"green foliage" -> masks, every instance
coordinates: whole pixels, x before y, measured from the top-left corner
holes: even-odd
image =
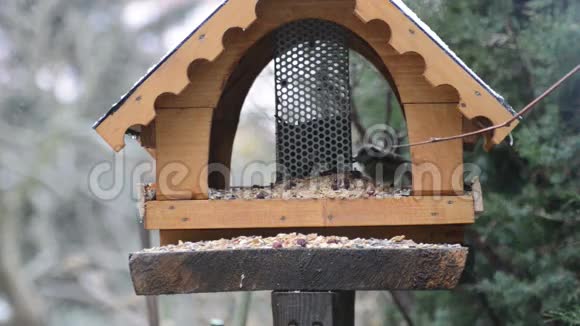
[[[561,321],[567,324],[574,325],[580,325],[580,306],[576,306],[571,308],[567,309],[556,310],[548,312],[545,316],[547,317],[549,321]]]

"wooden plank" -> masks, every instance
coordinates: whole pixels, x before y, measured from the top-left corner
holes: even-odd
[[[448,194],[463,194],[463,150],[462,139],[452,141],[411,147],[411,154],[413,181],[413,190],[415,195]],[[454,104],[406,104],[404,107],[407,120],[408,135],[410,144],[435,137],[451,136],[461,134],[463,123],[462,117]]]
[[[280,228],[313,227],[372,226],[471,224],[474,220],[473,198],[469,196],[444,196],[442,197],[411,197],[379,199],[331,200],[237,200],[151,201],[146,203],[145,214],[145,228],[150,229],[173,230],[193,229]]]
[[[474,199],[474,210],[476,215],[478,215],[484,213],[484,204],[482,187],[480,182],[479,177],[475,177],[472,181],[472,191]]]
[[[277,200],[273,201],[247,201],[243,200],[225,201],[215,201],[153,201],[146,203],[146,219],[145,224],[147,229],[206,229],[284,227],[313,227],[320,226],[324,223],[323,216],[324,212],[323,201],[311,200],[302,202]]]
[[[146,297],[146,304],[147,318],[150,326],[160,326],[160,318],[159,305],[158,298],[154,296]],[[140,226],[139,232],[141,248],[148,248],[152,246],[151,239],[151,232],[141,227]]]
[[[438,199],[434,197],[405,197],[397,199],[370,200],[325,200],[325,226],[329,227],[338,226],[366,226],[389,225],[424,225],[472,223],[470,217],[473,213],[473,199],[467,196],[463,197],[457,197],[451,196]]]
[[[307,289],[312,291],[397,290],[414,290],[451,289],[457,285],[466,262],[467,248],[462,247],[439,246],[423,248],[340,249],[256,249],[252,250],[139,252],[131,254],[129,260],[131,276],[135,290],[138,295],[161,295],[212,292],[276,290]]]
[[[273,326],[303,325],[326,326],[354,326],[355,296],[355,291],[337,291],[315,292],[293,291],[273,291],[272,298]]]
[[[464,229],[466,225],[458,224],[460,225],[432,225],[410,226],[383,226],[361,227],[304,228],[304,227],[290,229],[286,228],[235,229],[215,229],[193,230],[166,230],[162,231],[164,236],[161,242],[161,245],[177,244],[181,241],[186,242],[192,242],[234,238],[241,236],[259,236],[268,237],[275,236],[281,233],[295,232],[305,234],[315,233],[320,235],[329,236],[345,236],[351,238],[374,238],[381,239],[404,235],[407,239],[411,239],[419,243],[464,243]]]
[[[195,108],[193,109],[164,109],[159,111],[156,120],[156,135],[157,157],[156,173],[157,181],[157,196],[158,200],[175,199],[207,199],[207,167],[209,152],[209,141],[213,108]]]

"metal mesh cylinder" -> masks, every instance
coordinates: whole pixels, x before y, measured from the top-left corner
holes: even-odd
[[[291,23],[279,29],[276,33],[275,75],[276,85],[276,153],[279,166],[278,179],[304,177],[335,170],[339,172],[351,169],[352,146],[351,139],[349,64],[349,50],[347,46],[347,31],[342,27],[332,23],[313,19]]]

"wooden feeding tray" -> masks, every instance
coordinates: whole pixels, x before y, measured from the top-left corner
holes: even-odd
[[[457,285],[466,262],[467,249],[458,245],[444,245],[418,244],[400,237],[389,240],[367,239],[349,239],[342,237],[324,237],[313,234],[303,235],[294,233],[279,235],[271,238],[253,237],[242,237],[231,240],[222,240],[174,245],[141,251],[130,255],[131,274],[136,293],[140,295],[157,295],[214,292],[271,290],[300,290],[319,291],[451,289]]]
[[[341,179],[334,175],[294,180],[268,187],[237,188],[226,190],[209,190],[209,200],[155,200],[155,193],[151,186],[145,186],[144,193],[150,194],[145,199],[142,212],[145,228],[155,230],[184,230],[213,231],[215,235],[206,239],[252,234],[270,235],[288,229],[304,228],[304,232],[314,232],[339,235],[378,237],[394,236],[397,231],[407,234],[420,241],[435,242],[461,242],[461,240],[441,233],[437,239],[430,236],[419,235],[417,227],[428,225],[432,232],[442,231],[433,227],[458,226],[473,223],[475,214],[474,197],[470,194],[458,196],[412,196],[409,189],[395,189],[383,186],[376,186],[364,177],[349,175]],[[179,240],[203,240],[198,231],[195,238],[188,237],[184,232],[178,232],[172,240],[163,244],[175,243]],[[362,227],[394,227],[393,232],[374,233],[362,232]],[[415,227],[415,233],[400,229],[406,227]],[[359,228],[360,233],[353,232],[353,227]],[[337,180],[341,180],[340,187],[336,186]],[[342,232],[345,228],[351,231],[346,233]],[[345,180],[348,185],[348,190],[344,186]],[[240,230],[237,234],[230,230]],[[241,230],[253,230],[248,233]]]

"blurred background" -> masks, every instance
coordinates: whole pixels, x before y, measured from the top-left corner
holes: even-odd
[[[134,295],[128,272],[128,253],[141,249],[134,183],[152,181],[152,162],[146,153],[130,139],[123,153],[115,156],[91,128],[92,123],[166,52],[175,46],[221,2],[216,0],[74,0],[0,0],[0,325],[147,325],[145,299]],[[514,144],[497,146],[488,156],[479,149],[466,155],[466,160],[482,167],[486,212],[469,231],[465,239],[475,253],[472,267],[466,272],[461,285],[452,292],[389,293],[375,292],[358,294],[357,325],[551,325],[580,324],[580,76],[576,76],[527,116],[514,134]],[[513,107],[520,109],[580,61],[580,2],[565,0],[414,0],[407,3],[487,82],[502,93]],[[233,171],[254,160],[274,160],[273,113],[273,89],[272,66],[265,68],[247,99],[236,140]],[[360,146],[359,129],[386,122],[405,135],[400,109],[383,78],[361,58],[353,54],[351,65],[356,118],[353,125],[354,146]],[[212,318],[224,320],[227,325],[237,324],[247,298],[241,293],[160,297],[161,325],[209,325]],[[256,293],[249,302],[248,325],[270,325],[269,293]],[[113,165],[122,171],[110,171],[100,181],[106,188],[97,196],[89,186],[89,174],[96,169],[110,170]]]

